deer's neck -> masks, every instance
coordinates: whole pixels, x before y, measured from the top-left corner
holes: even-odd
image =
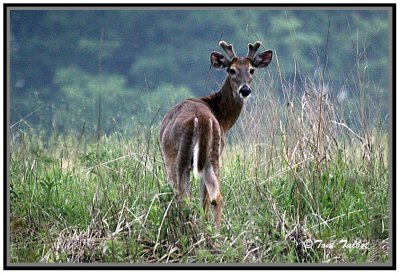
[[[233,125],[234,125],[238,118],[242,110],[244,101],[233,89],[228,78],[226,78],[220,90],[217,92],[206,97],[201,98],[204,102],[208,104],[211,109],[219,122],[225,134]]]

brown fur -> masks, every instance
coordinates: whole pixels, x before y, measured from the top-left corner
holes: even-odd
[[[235,75],[228,74],[220,90],[206,97],[187,99],[173,107],[165,116],[161,124],[160,137],[162,152],[168,178],[178,192],[178,200],[186,197],[190,198],[189,180],[192,167],[196,165],[197,169],[201,174],[201,182],[200,191],[202,204],[207,217],[210,202],[214,208],[214,222],[219,228],[222,217],[222,205],[223,199],[220,193],[219,178],[219,159],[224,146],[224,135],[236,122],[243,108],[244,100],[239,94],[239,87],[243,85],[250,85],[252,78],[250,69],[267,66],[272,57],[272,52],[267,51],[257,55],[254,59],[258,58],[256,64],[249,58],[238,57],[234,56],[233,46],[221,41],[220,45],[228,52],[230,59],[226,58],[223,54],[216,52],[211,53],[211,62],[214,67],[232,69],[236,71]],[[198,142],[198,160],[194,163],[194,148]]]
[[[194,146],[199,142],[199,147],[198,162],[193,164],[197,164],[198,171],[205,171],[202,193],[203,207],[207,214],[210,201],[214,205],[214,209],[215,222],[219,225],[221,219],[222,201],[222,197],[219,192],[219,158],[224,146],[224,134],[231,128],[238,118],[243,105],[243,100],[238,95],[236,98],[228,80],[226,80],[220,91],[205,97],[199,98],[188,99],[175,106],[164,118],[161,125],[160,137],[161,141],[168,179],[173,183],[178,192],[178,198],[190,197],[189,184],[189,173],[192,168]],[[195,119],[196,117],[198,121],[196,126]],[[211,128],[210,119],[213,123]]]

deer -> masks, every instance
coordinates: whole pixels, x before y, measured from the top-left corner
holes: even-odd
[[[200,200],[207,222],[210,203],[213,207],[214,226],[219,230],[221,225],[223,200],[220,190],[219,178],[220,172],[220,157],[225,144],[224,137],[236,122],[243,108],[245,102],[252,92],[250,85],[252,81],[255,70],[267,67],[272,60],[273,52],[269,50],[256,54],[261,45],[259,41],[248,44],[248,52],[246,57],[237,57],[232,45],[220,40],[219,46],[225,51],[226,55],[216,51],[211,52],[210,59],[213,68],[225,71],[227,75],[220,89],[216,92],[204,97],[187,99],[174,106],[163,118],[160,128],[160,145],[168,180],[173,186],[179,202],[185,199],[191,200],[190,187],[190,173],[192,169],[196,178],[200,178]]]

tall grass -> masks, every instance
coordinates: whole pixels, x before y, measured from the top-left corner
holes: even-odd
[[[354,71],[354,99],[351,107],[355,115],[349,120],[343,108],[348,106],[347,101],[339,102],[323,77],[304,77],[296,70],[296,77],[289,79],[280,72],[279,61],[274,71],[259,76],[254,84],[255,90],[239,120],[230,133],[222,158],[221,183],[224,205],[221,231],[217,234],[211,222],[205,222],[199,199],[199,182],[191,178],[192,200],[185,208],[179,207],[166,178],[158,141],[158,123],[136,126],[131,130],[91,139],[83,132],[72,134],[55,134],[47,139],[38,129],[14,130],[11,139],[10,191],[11,219],[11,262],[207,262],[211,263],[234,262],[388,262],[389,212],[388,197],[388,137],[386,119],[380,116],[379,99],[372,105],[361,65]]]

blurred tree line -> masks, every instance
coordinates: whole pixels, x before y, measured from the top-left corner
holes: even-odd
[[[102,132],[108,133],[126,128],[136,123],[148,124],[159,120],[171,105],[184,98],[205,95],[216,89],[224,77],[224,73],[210,70],[209,55],[212,50],[219,50],[218,41],[222,39],[234,44],[237,53],[244,55],[247,51],[247,43],[260,39],[266,47],[275,51],[275,66],[277,59],[282,73],[290,79],[294,74],[294,68],[306,75],[313,75],[326,66],[331,95],[336,96],[348,85],[349,93],[346,98],[351,99],[351,85],[348,77],[353,71],[357,60],[367,66],[369,82],[374,83],[374,92],[381,92],[384,98],[388,98],[388,81],[389,19],[387,11],[358,10],[143,10],[46,10],[12,10],[10,19],[11,93],[11,125],[33,112],[27,119],[28,123],[19,123],[17,127],[32,126],[51,131],[79,130],[83,129],[94,133],[99,125]],[[361,54],[365,48],[367,55]]]

